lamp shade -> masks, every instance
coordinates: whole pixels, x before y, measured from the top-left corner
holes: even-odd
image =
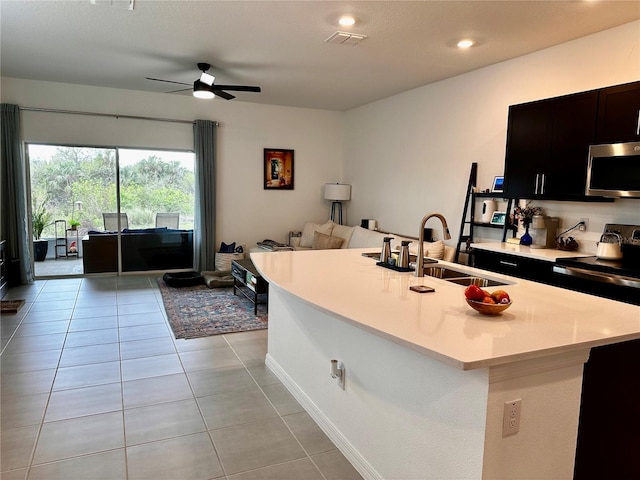
[[[324,187],[324,199],[334,201],[346,201],[350,200],[351,190],[351,184],[327,183]]]

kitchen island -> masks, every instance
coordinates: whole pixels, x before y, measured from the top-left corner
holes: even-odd
[[[374,261],[361,255],[364,250],[345,250],[257,253],[250,255],[259,272],[270,282],[268,365],[365,478],[427,479],[432,478],[572,478],[583,366],[591,347],[640,338],[640,307],[443,262],[445,266],[506,283],[500,287],[509,293],[514,304],[499,317],[484,317],[467,306],[463,295],[464,287],[445,280],[396,272],[376,266]],[[520,431],[503,437],[503,414],[506,402],[521,400]],[[329,375],[330,359],[341,361],[345,367],[344,388]],[[437,291],[421,294],[409,290],[410,285],[430,285]]]

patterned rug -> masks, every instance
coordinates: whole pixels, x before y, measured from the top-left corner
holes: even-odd
[[[228,333],[263,329],[267,329],[267,315],[263,313],[266,306],[259,306],[258,315],[254,315],[254,306],[250,301],[240,294],[236,296],[233,292],[233,288],[217,288],[211,289],[204,285],[189,287],[175,288],[167,286],[162,279],[158,277],[157,281],[159,285],[168,319],[176,338],[188,339]]]

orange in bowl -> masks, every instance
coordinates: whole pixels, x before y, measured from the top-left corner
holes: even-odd
[[[508,303],[502,303],[492,304],[466,299],[467,304],[480,313],[486,315],[498,315],[511,306],[511,301]]]

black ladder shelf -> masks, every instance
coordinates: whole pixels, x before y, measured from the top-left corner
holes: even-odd
[[[503,230],[502,237],[502,242],[506,241],[507,231],[512,230],[515,237],[515,227],[509,224],[509,216],[513,203],[513,198],[507,198],[506,216],[504,225],[499,225],[477,222],[475,218],[476,198],[495,198],[502,195],[494,193],[480,193],[476,192],[477,175],[477,162],[472,163],[468,182],[464,206],[455,253],[454,262],[458,264],[461,251],[461,245],[465,243],[464,253],[470,254],[470,245],[474,240],[474,226],[479,226],[493,228],[500,228]]]

